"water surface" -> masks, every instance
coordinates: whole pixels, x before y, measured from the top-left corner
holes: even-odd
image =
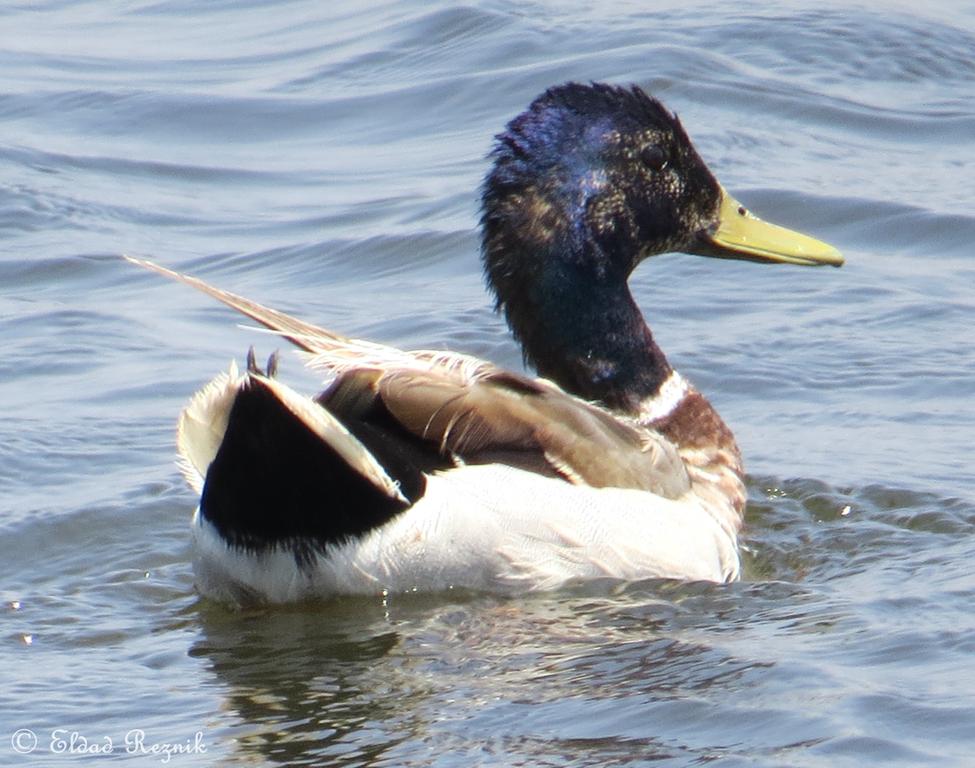
[[[700,765],[967,765],[975,748],[975,575],[973,315],[975,14],[962,3],[863,5],[801,2],[779,4],[631,3],[370,3],[339,11],[309,0],[269,3],[48,1],[0,8],[0,510],[0,752],[3,764],[67,765],[81,754],[58,754],[57,730],[112,747],[114,758],[155,765],[165,757],[126,745],[131,730],[145,732],[144,746],[185,745],[176,765]],[[241,614],[201,601],[193,594],[187,524],[195,502],[174,467],[174,416],[192,392],[255,342],[265,355],[274,344],[204,298],[119,262],[120,252],[142,255],[338,330],[403,346],[461,349],[518,368],[521,356],[483,290],[477,254],[477,195],[493,135],[545,87],[571,79],[639,83],[673,107],[724,184],[762,217],[808,231],[842,248],[849,262],[842,270],[777,269],[668,254],[642,266],[633,289],[670,359],[711,398],[740,438],[750,473],[745,580],[732,586],[602,583],[518,600],[468,594],[390,596]],[[281,376],[310,392],[318,382],[286,356]],[[33,730],[38,744],[30,756],[15,753],[16,730]]]

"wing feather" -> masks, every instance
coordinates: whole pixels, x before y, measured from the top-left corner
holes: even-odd
[[[532,452],[544,456],[554,470],[571,481],[597,487],[637,488],[670,498],[677,498],[688,490],[691,484],[675,446],[658,434],[617,417],[603,409],[550,386],[527,387],[512,379],[513,373],[498,377],[486,376],[470,381],[419,371],[387,371],[376,383],[378,392],[386,408],[400,424],[423,439],[439,442],[443,451],[452,451],[471,463],[479,453],[506,451]]]
[[[383,345],[346,337],[145,260],[125,256],[128,261],[198,289],[288,339],[306,353],[308,364],[337,378],[318,401],[344,418],[363,418],[379,402],[399,425],[418,439],[437,445],[442,454],[456,456],[458,462],[475,463],[479,457],[524,456],[523,464],[541,461],[569,482],[593,486],[643,489],[668,498],[678,498],[691,487],[685,467],[674,445],[658,433],[569,394],[551,382],[504,371],[489,363],[466,355],[426,350],[407,352]]]

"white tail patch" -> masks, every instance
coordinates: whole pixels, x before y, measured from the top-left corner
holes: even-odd
[[[177,434],[177,445],[179,453],[179,467],[189,485],[198,493],[202,492],[203,482],[210,464],[218,452],[227,428],[229,413],[244,378],[239,375],[236,362],[232,361],[227,372],[220,374],[195,395],[179,416]]]

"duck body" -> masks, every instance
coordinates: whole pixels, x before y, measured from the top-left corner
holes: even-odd
[[[183,471],[202,499],[193,519],[198,589],[205,595],[230,602],[287,602],[325,596],[459,588],[512,592],[541,590],[592,578],[730,581],[739,577],[738,541],[745,501],[742,462],[734,436],[705,398],[675,372],[656,343],[626,285],[630,273],[647,256],[675,249],[725,258],[839,265],[843,261],[830,246],[755,219],[720,187],[695,151],[676,117],[638,88],[569,84],[545,92],[498,137],[483,194],[483,255],[487,281],[538,379],[512,373],[466,355],[429,351],[408,352],[341,336],[149,262],[131,260],[194,286],[294,342],[330,383],[314,398],[297,393],[275,378],[276,363],[261,371],[251,357],[243,374],[232,367],[197,394],[181,415],[178,440]]]
[[[530,445],[537,438],[523,434],[522,446],[505,456],[495,452],[493,435],[447,435],[452,455],[446,460],[437,452],[397,464],[399,434],[381,429],[365,439],[369,414],[357,425],[343,403],[326,410],[255,369],[239,375],[234,367],[202,390],[180,419],[179,442],[185,475],[202,497],[193,519],[197,585],[202,594],[236,604],[293,602],[333,594],[368,594],[459,588],[509,593],[542,590],[592,578],[631,579],[660,578],[727,581],[738,577],[737,532],[744,495],[739,463],[715,476],[728,486],[705,494],[694,488],[682,457],[652,432],[635,451],[633,466],[611,467],[613,485],[591,484],[572,470],[572,462],[587,463],[586,455],[545,456],[546,448]],[[526,380],[518,383],[540,391],[508,390],[499,397],[513,397],[516,412],[533,396],[558,400],[557,409],[579,409],[569,428],[585,434],[583,452],[596,443],[608,456],[645,436],[629,425],[618,435],[608,414],[553,387]],[[498,413],[496,424],[511,419],[505,430],[544,422],[545,407],[529,408],[523,413]],[[540,436],[555,451],[564,435]],[[460,388],[490,386],[483,383],[462,382]],[[336,411],[345,422],[330,418]]]
[[[652,578],[716,581],[736,579],[739,567],[736,536],[726,530],[695,500],[648,499],[647,492],[613,488],[575,488],[562,481],[500,464],[470,466],[430,476],[424,496],[405,513],[366,533],[310,551],[297,564],[293,549],[283,546],[256,552],[227,547],[226,541],[198,508],[193,520],[197,586],[203,594],[238,605],[256,602],[288,603],[332,595],[460,589],[512,593],[554,589],[568,583],[601,578],[629,580]]]

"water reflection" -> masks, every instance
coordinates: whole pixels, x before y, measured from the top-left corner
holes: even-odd
[[[242,762],[257,755],[278,764],[396,764],[428,749],[516,751],[531,754],[613,755],[638,753],[661,758],[692,749],[689,725],[714,702],[750,686],[752,677],[770,664],[762,659],[738,658],[724,650],[707,627],[716,612],[726,612],[748,594],[713,585],[638,584],[593,584],[559,594],[511,600],[472,595],[409,596],[388,600],[345,600],[240,614],[201,602],[199,611],[202,633],[190,655],[207,659],[238,723],[228,731]]]
[[[382,607],[368,601],[338,602],[238,613],[202,601],[199,607],[202,635],[190,650],[190,656],[206,658],[226,694],[225,708],[241,723],[229,733],[242,757],[258,754],[275,763],[294,765],[348,751],[370,762],[379,757],[389,743],[388,737],[374,745],[364,737],[373,721],[383,722],[390,713],[381,691],[388,684],[374,675],[401,639],[384,617]],[[411,691],[413,697],[423,691]]]

